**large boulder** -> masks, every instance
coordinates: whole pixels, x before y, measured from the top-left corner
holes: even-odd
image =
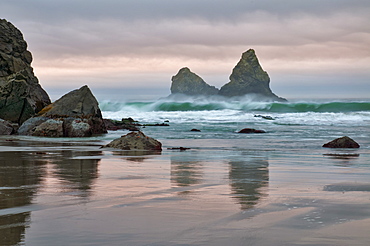
[[[219,90],[215,87],[208,84],[200,77],[194,73],[190,71],[190,69],[186,67],[180,69],[176,75],[172,77],[171,92],[173,94],[182,94],[195,96],[200,95],[217,95]]]
[[[103,147],[105,148],[107,147],[125,150],[142,150],[157,151],[161,151],[162,149],[162,144],[158,141],[152,138],[147,136],[143,133],[140,131],[136,131],[138,132],[132,132],[125,135],[118,139],[116,139],[111,142]]]
[[[58,137],[88,137],[94,134],[108,133],[103,120],[101,112],[96,99],[89,88],[85,85],[79,89],[69,92],[53,103],[42,109],[36,117],[31,118],[23,123],[19,129],[17,134],[24,135]]]
[[[343,136],[345,137],[338,138],[323,145],[322,147],[331,148],[359,148],[360,146],[358,143],[349,137],[347,136]]]
[[[33,72],[33,68],[31,67],[32,57],[31,53],[27,49],[27,44],[23,38],[22,33],[13,25],[9,22],[3,19],[0,19],[0,118],[16,123],[20,124],[34,115],[47,105],[51,103],[48,94],[43,90]]]
[[[240,60],[234,68],[230,77],[230,82],[221,87],[219,94],[227,97],[242,96],[248,94],[255,94],[261,97],[261,99],[264,99],[276,101],[286,101],[286,99],[276,96],[271,90],[269,86],[270,80],[268,73],[264,71],[260,65],[257,57],[253,49],[250,49],[243,54]]]

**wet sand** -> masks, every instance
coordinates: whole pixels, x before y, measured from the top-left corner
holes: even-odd
[[[100,149],[101,141],[81,140],[69,141],[16,138],[0,138],[0,245],[203,245],[369,245],[370,207],[370,157],[368,149],[360,150],[359,155],[346,158],[324,155],[326,150],[309,153],[293,151],[255,151],[231,148],[220,149],[217,144],[203,148],[205,142],[189,139],[186,147],[194,147],[186,151],[167,150],[166,147],[179,146],[180,140],[165,140],[163,153],[158,155]]]

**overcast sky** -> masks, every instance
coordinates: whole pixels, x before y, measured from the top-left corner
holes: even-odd
[[[254,49],[263,68],[269,74],[271,81],[270,86],[277,95],[288,98],[317,97],[331,98],[370,97],[370,0],[279,0],[100,0],[0,0],[0,18],[5,18],[21,30],[34,58],[32,65],[41,84],[54,99],[71,90],[87,84],[100,99],[125,99],[167,96],[170,92],[171,77],[177,73],[179,69],[186,66],[203,78],[206,82],[219,88],[228,81],[232,70],[244,52],[250,48]]]

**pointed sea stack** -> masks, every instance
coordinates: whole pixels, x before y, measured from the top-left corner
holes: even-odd
[[[237,65],[235,66],[231,75],[230,76],[230,82],[221,87],[219,94],[225,96],[229,97],[238,96],[243,96],[247,94],[256,94],[263,97],[276,101],[286,101],[286,99],[279,97],[272,92],[269,86],[270,80],[268,73],[264,71],[260,65],[257,57],[253,49],[249,49],[249,50],[242,54],[241,58]]]
[[[0,118],[11,122],[20,124],[32,116],[50,103],[49,97],[40,85],[33,72],[33,68],[31,67],[32,57],[31,53],[27,49],[27,44],[23,37],[22,33],[12,24],[4,19],[0,19]]]
[[[217,95],[219,90],[216,87],[208,85],[203,79],[194,73],[190,71],[190,69],[186,67],[180,69],[178,73],[174,76],[172,77],[171,92],[173,94],[178,94],[193,95],[191,96],[198,95]]]

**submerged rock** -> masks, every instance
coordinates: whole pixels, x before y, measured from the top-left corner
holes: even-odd
[[[323,145],[322,147],[331,148],[360,148],[360,145],[355,141],[349,137],[347,136],[343,136],[345,137],[338,138]]]
[[[254,117],[261,118],[268,120],[274,120],[276,119],[272,117],[267,115],[268,116],[260,115],[254,115]]]
[[[125,135],[118,139],[116,139],[111,142],[103,147],[104,148],[108,147],[113,148],[125,150],[144,150],[157,151],[161,151],[162,149],[162,144],[158,141],[153,138],[147,136],[143,133],[140,131],[136,131],[138,132],[132,132]]]
[[[286,99],[279,97],[272,92],[269,86],[270,80],[268,73],[264,71],[260,65],[257,57],[253,49],[250,49],[243,54],[240,60],[234,68],[232,73],[230,76],[230,82],[221,87],[219,94],[225,96],[231,97],[236,96],[242,96],[248,94],[256,94],[265,98],[266,99],[270,99],[276,101],[286,101]]]
[[[16,123],[21,124],[26,120],[34,115],[47,105],[51,103],[50,98],[40,85],[37,78],[33,72],[33,68],[31,67],[32,57],[31,53],[27,49],[27,44],[23,37],[22,33],[13,25],[9,22],[3,19],[0,19],[0,118]]]
[[[200,77],[194,73],[190,71],[190,69],[186,67],[180,69],[178,73],[174,76],[172,77],[171,92],[173,94],[197,95],[214,95],[218,94],[218,89],[215,87],[208,84]]]
[[[263,130],[258,130],[251,128],[245,128],[241,130],[237,133],[267,133]]]
[[[84,86],[79,89],[70,92],[65,95],[53,103],[49,105],[40,111],[37,117],[31,118],[23,123],[19,129],[17,134],[24,135],[42,136],[53,137],[88,137],[94,134],[99,134],[107,132],[97,100],[87,86]]]
[[[180,147],[174,147],[170,148],[166,148],[169,150],[176,150],[185,151],[190,149],[192,148]]]

